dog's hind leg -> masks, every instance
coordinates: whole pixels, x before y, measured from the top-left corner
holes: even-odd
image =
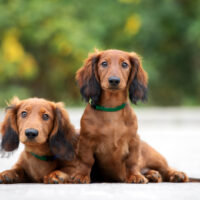
[[[165,158],[159,153],[145,142],[141,141],[141,153],[142,159],[141,157],[142,163],[141,161],[142,165],[141,168],[146,168],[150,169],[148,176],[152,178],[151,176],[154,174],[154,175],[157,173],[152,173],[156,171],[157,171],[161,174],[162,178],[163,181],[168,182],[187,182],[188,180],[188,179],[187,175],[183,172],[177,171],[173,169],[170,167],[169,166]],[[152,172],[151,170],[155,170]]]

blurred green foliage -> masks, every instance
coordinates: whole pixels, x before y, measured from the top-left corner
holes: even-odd
[[[164,0],[160,1],[154,0],[64,0],[0,0],[0,105],[4,105],[4,102],[14,95],[24,98],[32,96],[44,97],[56,101],[63,101],[71,105],[80,105],[81,99],[74,78],[76,70],[81,66],[83,61],[87,56],[88,52],[93,51],[95,47],[101,49],[116,48],[128,51],[135,51],[142,55],[144,67],[149,75],[149,105],[199,105],[200,99],[200,1],[176,0]]]

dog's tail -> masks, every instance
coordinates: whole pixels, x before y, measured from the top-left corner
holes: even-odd
[[[187,182],[200,182],[200,178],[193,178],[189,177],[189,181]]]

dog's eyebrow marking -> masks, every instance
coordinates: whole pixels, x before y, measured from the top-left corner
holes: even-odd
[[[44,113],[48,111],[44,108],[41,108],[40,111],[42,113]]]
[[[120,57],[119,60],[120,61],[129,61],[128,58],[124,57]]]
[[[48,108],[43,107],[41,108],[40,108],[39,112],[43,114],[45,113],[50,114],[51,112],[51,110],[47,107]]]
[[[29,107],[26,107],[22,110],[30,111],[31,109],[30,105]]]

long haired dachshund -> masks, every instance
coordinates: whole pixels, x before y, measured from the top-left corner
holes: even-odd
[[[2,140],[1,145],[2,151],[11,152],[18,148],[19,142],[23,143],[25,147],[18,160],[11,170],[7,170],[1,173],[0,174],[0,183],[13,183],[34,182],[57,183],[65,183],[70,181],[70,177],[66,174],[56,169],[60,166],[60,160],[64,160],[65,164],[74,159],[75,155],[74,147],[77,141],[77,137],[73,125],[70,123],[68,115],[61,103],[56,103],[45,100],[44,99],[34,98],[23,100],[19,100],[18,98],[14,98],[11,103],[7,108],[6,115],[1,127]]]
[[[81,124],[80,137],[78,147],[78,152],[79,166],[73,176],[74,182],[86,183],[90,182],[91,169],[95,163],[99,171],[99,177],[101,177],[101,181],[135,183],[146,183],[149,181],[158,182],[162,181],[179,182],[187,182],[188,178],[185,173],[177,171],[169,167],[164,157],[143,141],[141,141],[137,133],[138,125],[136,116],[129,102],[128,97],[132,103],[136,104],[139,100],[144,101],[147,99],[147,74],[143,69],[140,57],[134,52],[130,53],[118,50],[106,50],[91,54],[86,60],[83,67],[78,70],[76,77],[80,90],[82,96],[88,103],[81,120]],[[149,169],[143,175],[142,172],[145,169]]]

